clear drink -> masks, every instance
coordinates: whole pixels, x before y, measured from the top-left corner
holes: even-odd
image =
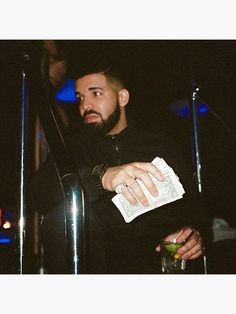
[[[176,243],[176,241],[167,241],[163,240],[161,243],[161,260],[162,272],[166,274],[183,274],[186,268],[186,260],[183,260],[179,254],[177,252],[179,248],[184,244],[182,243]]]

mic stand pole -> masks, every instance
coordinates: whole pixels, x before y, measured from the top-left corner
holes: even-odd
[[[202,168],[201,163],[200,149],[199,140],[199,129],[198,108],[198,102],[199,98],[198,94],[199,90],[195,81],[193,81],[192,84],[192,107],[191,105],[192,113],[193,133],[194,150],[195,158],[194,162],[197,185],[198,191],[199,192],[201,196],[203,191],[202,180],[202,176],[201,172]],[[205,252],[203,252],[204,273],[207,274],[207,264]]]
[[[19,271],[21,275],[25,272],[26,250],[26,222],[27,215],[26,210],[26,191],[28,194],[28,185],[26,188],[26,171],[28,171],[26,161],[27,154],[29,150],[27,150],[27,140],[29,104],[33,103],[37,107],[37,111],[46,136],[49,147],[55,163],[61,185],[63,189],[65,201],[66,223],[66,231],[68,267],[71,274],[78,274],[84,271],[86,266],[85,259],[85,229],[84,196],[79,179],[60,128],[58,124],[51,106],[50,105],[50,95],[49,86],[47,78],[42,79],[41,65],[38,59],[33,68],[32,64],[36,59],[25,52],[24,55],[22,77],[22,106],[20,116],[20,140],[19,191],[19,225],[17,237],[19,256]]]
[[[71,159],[64,139],[54,114],[53,110],[48,101],[39,104],[37,109],[39,116],[53,159],[55,163],[57,172],[64,196],[65,216],[65,230],[67,251],[68,269],[69,273],[74,274],[79,274],[85,272],[85,222],[84,199],[84,195],[75,168]]]
[[[28,127],[28,94],[27,77],[27,73],[26,69],[28,65],[29,59],[28,55],[25,53],[23,54],[22,79],[22,95],[20,113],[20,125],[19,152],[19,164],[20,162],[18,173],[19,189],[18,194],[18,204],[19,208],[18,217],[19,224],[18,222],[17,247],[17,254],[19,254],[19,263],[17,267],[20,274],[23,274],[25,267],[26,233],[26,197],[26,183],[27,175],[26,177],[27,167],[27,163],[28,141],[27,135]]]
[[[85,219],[84,198],[84,194],[77,174],[76,169],[68,149],[68,145],[65,140],[61,127],[59,125],[51,104],[52,99],[55,97],[54,93],[51,93],[50,86],[47,74],[48,71],[47,58],[44,59],[45,64],[41,63],[44,71],[43,78],[40,86],[38,89],[38,93],[36,101],[37,105],[37,111],[52,155],[54,160],[59,178],[64,194],[66,218],[65,219],[65,226],[68,263],[68,269],[71,274],[77,274],[84,273],[86,268],[85,255]]]
[[[198,95],[199,89],[196,84],[197,83],[193,82],[192,89],[192,112],[193,132],[194,147],[195,159],[195,165],[197,184],[198,191],[201,195],[202,191],[202,179],[201,170],[202,170],[200,154],[199,137],[199,128],[198,109]]]

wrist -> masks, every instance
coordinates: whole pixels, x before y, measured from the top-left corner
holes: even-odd
[[[100,165],[96,165],[92,170],[92,178],[94,182],[99,189],[101,189],[105,190],[102,183],[102,179],[108,168],[108,165],[106,164],[98,164]]]

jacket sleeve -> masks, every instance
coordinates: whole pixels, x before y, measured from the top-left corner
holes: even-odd
[[[48,158],[42,165],[39,170],[34,173],[32,177],[31,196],[33,208],[37,211],[43,213],[54,207],[64,201],[63,186],[60,180],[55,164],[51,155],[49,154]],[[106,190],[100,190],[93,181],[92,176],[92,168],[85,166],[77,169],[79,181],[84,193],[87,200],[93,202],[106,193]]]
[[[47,159],[41,166],[39,170],[33,173],[31,183],[32,181],[31,188],[31,199],[34,210],[39,211],[37,212],[43,213],[54,207],[58,204],[64,201],[62,187],[60,183],[59,177],[57,173],[55,165],[50,155]]]

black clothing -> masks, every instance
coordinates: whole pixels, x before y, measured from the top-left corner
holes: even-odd
[[[201,231],[205,218],[204,209],[200,201],[192,180],[192,175],[182,154],[175,143],[159,131],[156,136],[132,127],[128,127],[119,134],[102,138],[92,142],[85,139],[76,139],[73,144],[75,158],[87,201],[86,206],[87,215],[89,222],[88,257],[88,273],[119,273],[128,274],[161,273],[159,254],[154,251],[161,238],[186,226],[191,226]],[[104,163],[114,166],[136,161],[143,162],[151,162],[156,156],[161,157],[174,169],[184,187],[185,193],[182,199],[146,213],[136,218],[131,223],[126,223],[116,206],[112,203],[111,198],[116,194],[98,190],[91,177],[92,168],[97,164]],[[35,188],[34,198],[35,208],[41,209],[47,217],[51,208],[61,204],[63,199],[59,192],[60,184],[55,182],[55,175],[50,159],[44,169],[35,178],[34,184]],[[61,268],[57,271],[54,264],[54,269],[49,272],[62,272]]]

